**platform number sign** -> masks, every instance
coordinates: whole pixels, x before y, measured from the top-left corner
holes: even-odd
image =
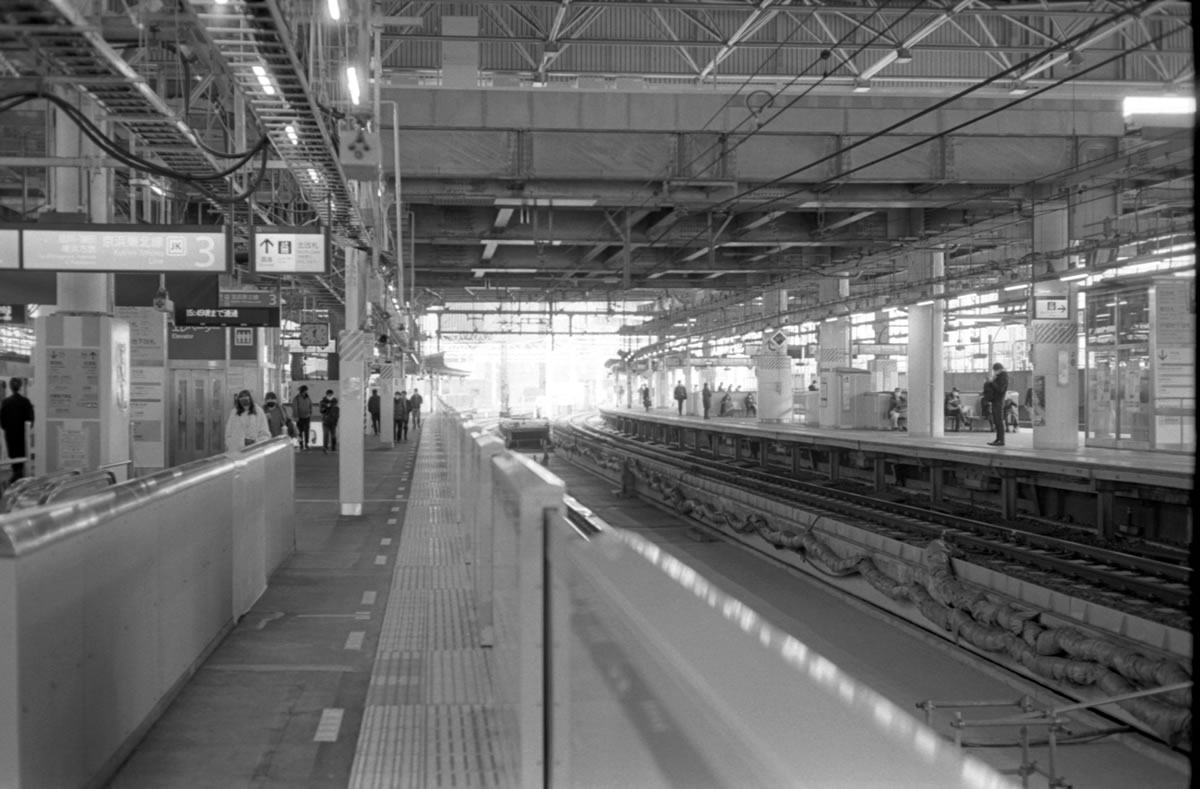
[[[766,343],[768,350],[772,352],[777,351],[785,346],[787,342],[787,335],[781,330],[777,330],[770,334]]]
[[[235,346],[253,346],[254,342],[254,328],[233,328],[234,335],[233,340]]]

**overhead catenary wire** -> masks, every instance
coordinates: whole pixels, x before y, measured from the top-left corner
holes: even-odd
[[[697,131],[703,131],[720,116],[794,35],[803,29],[803,25],[797,25],[785,40],[778,43],[772,51],[767,54],[756,68]],[[852,37],[878,14],[890,6],[890,0],[875,9],[870,15],[861,20],[843,36],[822,51],[822,55],[826,55]],[[840,67],[870,46],[916,9],[912,5],[897,20],[871,38],[835,67]],[[821,57],[805,68],[773,96],[777,96],[801,79],[827,58]],[[701,172],[675,183],[676,189],[698,181],[700,174],[707,171],[724,159],[731,151],[724,153]],[[668,165],[665,170],[643,183],[641,189],[646,190],[669,177],[673,165]],[[686,170],[722,143],[719,141],[711,144],[679,169]],[[749,123],[753,116],[747,116],[731,129],[723,132],[722,136],[736,133],[744,124]],[[741,145],[780,114],[776,112],[768,121],[761,124],[736,145]],[[644,197],[638,205],[625,209],[629,212],[637,211],[649,205],[651,198]],[[614,245],[598,233],[590,244]],[[565,280],[579,270],[579,264],[560,275],[559,280]],[[830,76],[829,70],[802,95],[806,95]]]
[[[1070,46],[1128,15],[1140,13],[1155,5],[1157,0],[1148,1],[1113,14],[1083,30],[1038,52],[982,81],[905,118],[815,160],[762,183],[747,188],[713,205],[710,210],[733,204],[761,190],[782,182],[869,143],[994,83],[1010,77],[1021,69],[1057,51]],[[885,161],[1005,110],[1125,57],[1130,53],[1159,42],[1179,31],[1172,30],[1149,41],[1118,53],[1102,62],[1078,71],[1047,86],[1020,97],[1010,103],[953,127],[942,131],[832,178],[823,180],[817,184],[807,184],[755,206],[756,210],[775,204],[801,192],[810,191],[842,179],[847,175]],[[681,246],[687,246],[701,238],[704,233],[702,229],[689,237]],[[659,270],[663,264],[651,268],[647,274]]]

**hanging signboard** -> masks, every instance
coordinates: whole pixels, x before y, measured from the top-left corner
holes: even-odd
[[[279,306],[278,294],[274,291],[260,290],[221,290],[218,296],[218,306],[223,308],[228,307],[249,307],[270,308]]]
[[[331,253],[328,234],[320,228],[301,227],[254,226],[251,235],[251,268],[255,273],[270,274],[329,274]]]
[[[177,306],[175,312],[176,324],[182,326],[243,326],[280,327],[280,310],[276,308],[253,308],[249,307],[223,308],[182,308]]]
[[[1069,299],[1064,298],[1034,298],[1034,320],[1069,320]]]
[[[0,229],[0,269],[18,269],[20,264],[20,235],[18,229]]]
[[[225,229],[208,226],[55,225],[22,230],[21,261],[23,269],[64,272],[221,273],[229,271],[232,258],[232,237]]]

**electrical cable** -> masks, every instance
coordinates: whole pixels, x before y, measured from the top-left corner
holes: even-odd
[[[696,132],[704,131],[732,102],[793,37],[805,27],[798,23],[785,40],[776,45],[774,49],[763,58],[758,67],[737,88],[721,106]],[[805,68],[786,85],[774,94],[777,96],[804,76],[827,58],[830,51],[837,48],[854,35],[882,11],[888,8],[890,0],[877,8],[821,53],[821,57]],[[897,20],[863,44],[834,69],[839,67],[867,48],[915,10],[917,6],[912,6]],[[668,165],[661,175],[657,175],[643,183],[641,189],[646,191],[657,182],[668,179],[673,165]],[[683,166],[680,170],[686,170],[722,143],[711,144]],[[754,116],[750,115],[740,121],[733,129],[723,132],[720,136],[725,137],[736,132]],[[624,209],[630,213],[644,208],[651,198],[643,198],[639,205]],[[748,135],[746,139],[760,131],[765,125],[779,116],[778,112]],[[577,265],[560,275],[560,279],[564,279],[576,272],[581,266]],[[701,172],[706,172],[724,159],[728,153],[724,153]],[[831,75],[828,70],[819,81],[806,91],[801,98]],[[695,181],[698,176],[694,175],[683,180],[678,186],[684,186]],[[597,235],[592,243],[610,245],[603,236]]]
[[[716,210],[838,157],[917,120],[1012,74],[1061,49],[1070,46],[1128,15],[1140,13],[1155,4],[1155,0],[1148,0],[1140,4],[1120,11],[1063,40],[1036,53],[994,75],[889,126],[814,161],[762,183],[755,185],[713,205],[709,210]],[[1021,97],[1005,106],[907,147],[849,171],[854,172],[886,160],[959,129],[1009,108],[1077,78],[1104,65],[1123,58],[1129,53],[1148,46],[1150,42],[1122,51],[1102,63],[1063,78],[1049,86]],[[774,198],[765,204],[756,206],[757,210],[814,187],[810,184]],[[677,258],[651,268],[645,273],[652,273],[667,265],[679,262]],[[700,231],[685,241],[683,246],[687,246],[701,237],[704,231]],[[1155,38],[1153,43],[1160,41],[1177,31],[1173,31]],[[822,186],[833,182],[847,174],[843,173],[838,177],[821,182]]]

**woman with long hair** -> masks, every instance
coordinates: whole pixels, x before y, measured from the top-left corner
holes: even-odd
[[[228,417],[225,429],[225,436],[227,451],[239,450],[260,441],[270,440],[271,436],[266,417],[262,410],[255,406],[251,392],[247,390],[241,390],[235,398],[235,406]]]

